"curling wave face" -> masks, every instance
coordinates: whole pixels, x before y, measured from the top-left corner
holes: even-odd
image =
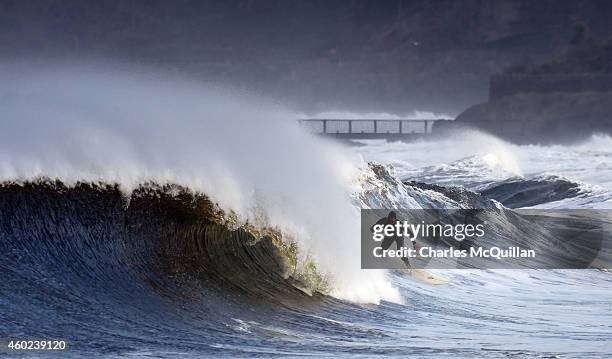
[[[216,208],[206,196],[193,194],[181,187],[148,185],[136,188],[127,199],[117,186],[83,184],[68,188],[58,182],[38,182],[19,184],[4,184],[0,189],[1,235],[0,250],[3,254],[2,267],[6,272],[3,290],[8,297],[28,293],[27,297],[13,302],[33,301],[32,295],[70,293],[82,300],[88,301],[89,295],[111,297],[118,301],[132,300],[136,294],[143,295],[138,301],[155,294],[171,298],[188,298],[201,290],[218,289],[272,302],[310,296],[323,283],[310,281],[298,271],[294,248],[287,246],[275,234],[263,235],[247,228],[232,228],[223,212]],[[20,284],[20,277],[30,274],[28,280]],[[22,288],[18,293],[11,293],[11,289]]]
[[[337,306],[342,303],[316,293],[321,287],[312,273],[298,272],[293,251],[271,236],[261,236],[246,228],[231,228],[224,213],[205,197],[176,186],[159,186],[152,184],[136,188],[128,198],[116,185],[97,185],[81,183],[68,187],[59,182],[4,183],[0,188],[0,266],[3,280],[0,285],[0,334],[5,338],[64,338],[72,350],[66,356],[111,356],[139,350],[153,350],[159,354],[172,347],[199,355],[239,354],[244,352],[238,348],[228,352],[220,346],[242,345],[256,349],[263,337],[281,335],[270,330],[251,337],[243,335],[249,326],[246,317],[261,322],[290,320],[296,321],[300,311],[308,307]],[[320,325],[322,321],[309,317],[308,325]]]

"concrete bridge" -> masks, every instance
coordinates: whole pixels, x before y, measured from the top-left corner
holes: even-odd
[[[384,139],[392,141],[412,140],[425,137],[431,134],[434,122],[441,120],[450,120],[448,119],[299,119],[300,126],[310,132],[315,134],[349,140],[354,139]]]

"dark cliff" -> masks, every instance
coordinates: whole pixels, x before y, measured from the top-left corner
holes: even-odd
[[[464,126],[475,127],[513,141],[523,143],[545,143],[575,141],[584,139],[595,133],[612,134],[612,52],[612,39],[599,39],[588,33],[585,25],[579,24],[574,28],[575,33],[566,51],[546,62],[535,64],[528,63],[508,68],[501,74],[493,75],[490,80],[489,101],[469,108],[459,115],[451,127]]]
[[[524,93],[505,97],[470,107],[458,116],[452,125],[472,127],[488,132],[517,143],[561,143],[578,141],[586,138],[595,133],[603,133],[612,134],[612,92],[580,92],[570,93],[557,92],[553,93]]]

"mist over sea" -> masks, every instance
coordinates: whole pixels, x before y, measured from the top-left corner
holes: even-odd
[[[409,356],[433,358],[567,358],[606,357],[612,329],[612,278],[606,270],[461,270],[436,272],[450,278],[449,284],[433,286],[396,271],[359,269],[359,208],[466,208],[474,204],[453,199],[441,191],[423,191],[405,182],[463,187],[481,201],[510,197],[505,207],[612,209],[612,138],[597,134],[584,143],[565,146],[514,145],[484,133],[471,131],[413,143],[366,141],[350,148],[309,134],[297,127],[295,111],[247,93],[149,72],[97,66],[14,68],[0,72],[1,129],[0,147],[0,338],[18,339],[55,338],[67,340],[70,350],[59,354],[68,357],[184,357]],[[529,202],[520,201],[520,193],[529,193]]]

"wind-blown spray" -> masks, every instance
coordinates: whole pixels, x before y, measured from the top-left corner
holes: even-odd
[[[294,125],[291,113],[276,105],[225,89],[166,76],[94,67],[67,67],[35,69],[21,67],[0,74],[0,105],[2,109],[2,130],[0,134],[0,179],[4,181],[25,180],[41,177],[58,179],[67,184],[83,181],[118,183],[127,192],[144,182],[173,183],[207,194],[224,209],[233,211],[246,220],[252,217],[254,208],[262,208],[271,223],[294,235],[302,252],[311,254],[322,272],[331,276],[337,297],[364,302],[377,302],[382,299],[399,301],[398,293],[387,283],[383,272],[363,271],[359,269],[359,218],[350,201],[347,173],[352,169],[351,159],[340,148],[310,137]]]

